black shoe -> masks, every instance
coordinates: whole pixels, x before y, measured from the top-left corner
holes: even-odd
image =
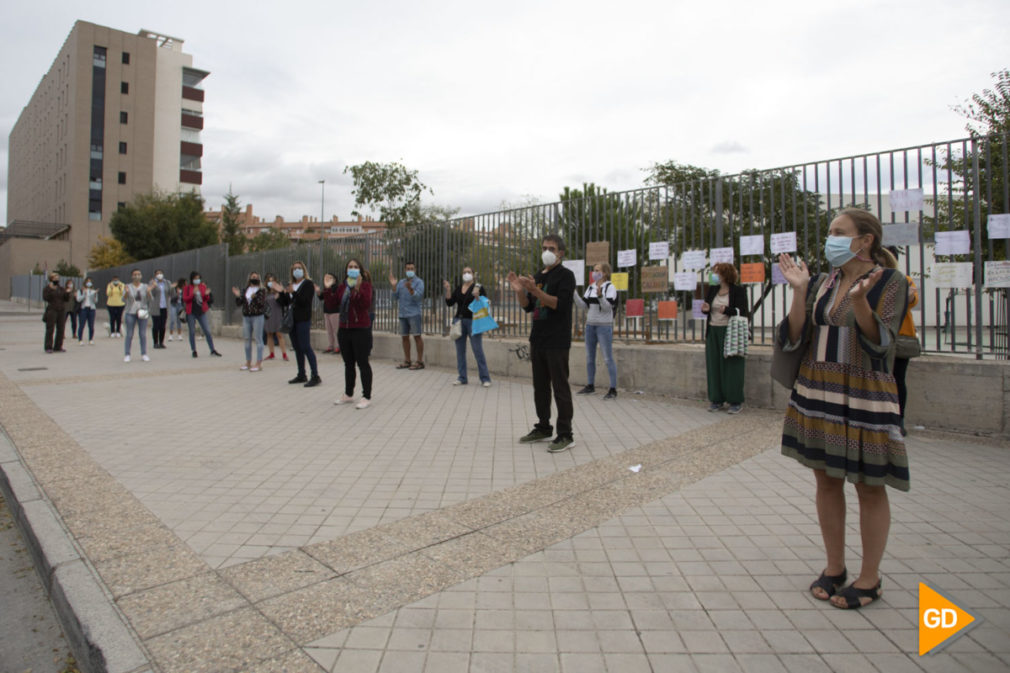
[[[213,356],[222,357],[222,355],[218,352],[216,350],[212,350],[210,354]]]
[[[321,378],[318,376],[312,376],[304,385],[304,387],[315,387],[321,383]]]
[[[309,380],[303,375],[299,375],[292,379],[288,381],[289,384],[293,384],[304,383]]]
[[[613,400],[617,398],[617,392],[615,388],[610,388],[606,394],[603,399],[605,401],[609,400]]]
[[[192,352],[192,356],[193,358],[197,358],[198,356],[198,354],[196,350],[193,350]]]
[[[519,443],[529,443],[543,441],[551,438],[551,431],[545,431],[535,426],[530,432],[519,439]]]
[[[582,395],[594,394],[595,390],[594,385],[586,385],[580,390],[575,394]]]

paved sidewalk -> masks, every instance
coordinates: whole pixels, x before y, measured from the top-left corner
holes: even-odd
[[[816,601],[805,590],[822,566],[810,473],[777,454],[780,414],[749,409],[738,417],[706,413],[705,404],[623,395],[614,403],[576,397],[576,449],[556,456],[514,441],[532,426],[532,391],[526,381],[497,380],[491,389],[450,386],[454,371],[395,371],[393,363],[375,362],[375,404],[365,411],[331,405],[343,389],[340,358],[320,355],[322,387],[287,386],[295,365],[270,361],[262,373],[240,372],[241,343],[221,339],[223,359],[191,358],[185,343],[150,351],[152,362],[122,363],[122,341],[107,339],[54,356],[42,353],[40,322],[0,302],[0,422],[151,660],[159,671],[613,671],[1006,670],[1010,665],[1010,452],[1004,443],[922,432],[909,437],[913,491],[892,494],[893,529],[884,566],[884,599],[868,609],[849,613]],[[916,656],[917,582],[929,582],[985,621],[938,656]],[[858,567],[858,518],[852,502],[849,568]]]

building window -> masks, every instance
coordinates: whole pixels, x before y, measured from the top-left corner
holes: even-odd
[[[93,66],[105,69],[104,68],[106,67],[107,51],[105,47],[95,46],[93,52]]]
[[[130,64],[130,53],[128,52],[123,52],[122,55],[122,64]]]
[[[121,83],[121,94],[128,94],[129,92],[129,83],[124,81],[122,82]]]
[[[122,210],[126,208],[126,203],[124,202],[117,202],[117,208],[118,210]]]
[[[128,154],[127,153],[127,142],[121,141],[119,143],[119,154],[124,155]]]
[[[128,122],[128,113],[125,111],[121,111],[120,114],[120,123],[123,124],[127,124]]]
[[[119,171],[121,172],[118,172],[118,184],[125,185],[127,180],[127,177],[126,172]]]

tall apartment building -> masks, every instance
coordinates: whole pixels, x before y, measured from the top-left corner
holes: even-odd
[[[78,20],[14,126],[9,138],[8,224],[29,222],[64,227],[67,260],[85,270],[88,254],[100,235],[108,235],[108,221],[118,207],[153,189],[167,192],[198,191],[202,180],[201,169],[204,90],[200,84],[210,73],[192,67],[192,56],[183,52],[183,40],[147,30],[134,34]],[[7,258],[18,264],[15,250],[2,251],[17,238],[0,245],[0,267]],[[29,269],[40,260],[24,260]],[[24,273],[28,271],[11,268],[7,273]]]

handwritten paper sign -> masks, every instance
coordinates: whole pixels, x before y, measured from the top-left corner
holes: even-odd
[[[652,266],[650,267],[643,267],[641,271],[642,285],[642,291],[645,293],[664,293],[668,291],[669,281],[668,268],[664,266]]]
[[[577,286],[581,286],[585,285],[585,275],[586,269],[585,260],[581,259],[576,260],[563,260],[562,265],[573,272]]]
[[[707,264],[706,250],[687,250],[682,253],[681,264],[686,270],[703,270]]]
[[[636,249],[618,250],[618,258],[617,267],[622,268],[633,267],[637,265],[637,253]]]
[[[698,282],[698,276],[696,272],[692,271],[686,272],[679,272],[675,274],[674,281],[674,288],[678,291],[694,291]]]
[[[666,240],[661,242],[652,242],[649,246],[649,257],[650,261],[665,260],[669,258],[669,244]]]
[[[734,260],[733,247],[722,247],[720,248],[711,248],[709,251],[710,260],[712,265],[719,263],[727,263],[732,264]]]
[[[740,283],[763,283],[765,279],[765,267],[764,263],[759,262],[757,263],[743,263],[740,267]]]
[[[935,232],[935,255],[949,255],[970,254],[970,233],[966,230],[956,230],[954,231],[939,231]]]
[[[918,211],[922,210],[923,202],[923,191],[920,187],[916,189],[894,190],[890,191],[890,207],[892,212],[901,212]]]
[[[740,252],[741,256],[754,255],[764,255],[764,239],[762,235],[748,235],[740,237]]]
[[[594,266],[601,263],[609,263],[610,259],[609,245],[609,241],[599,241],[597,242],[590,242],[586,244],[586,261],[589,266]]]
[[[787,281],[782,273],[780,268],[777,263],[771,265],[772,273],[772,283],[775,285],[782,285],[787,284]]]
[[[629,274],[624,272],[620,272],[618,273],[613,273],[610,279],[615,289],[619,291],[628,291]]]
[[[627,318],[639,318],[644,316],[644,299],[628,299],[626,303],[625,314]]]
[[[986,261],[984,264],[984,285],[987,287],[1010,287],[1010,261]]]
[[[973,265],[969,262],[958,262],[956,263],[934,263],[931,272],[931,279],[934,287],[943,288],[967,288],[972,286],[973,274]]]
[[[987,220],[988,239],[1006,239],[1010,238],[1010,214],[989,214]]]
[[[694,320],[706,320],[707,316],[702,310],[702,300],[696,298],[692,303],[692,314],[691,318]]]
[[[920,222],[909,222],[907,223],[891,223],[882,225],[883,233],[883,245],[888,246],[893,245],[897,246],[918,245],[920,241],[919,236]]]
[[[662,301],[658,302],[658,320],[675,320],[678,315],[678,305],[677,301],[672,300],[670,301]]]
[[[771,252],[776,255],[783,253],[795,252],[797,249],[797,240],[795,231],[785,232],[772,234],[770,238],[770,244]]]

